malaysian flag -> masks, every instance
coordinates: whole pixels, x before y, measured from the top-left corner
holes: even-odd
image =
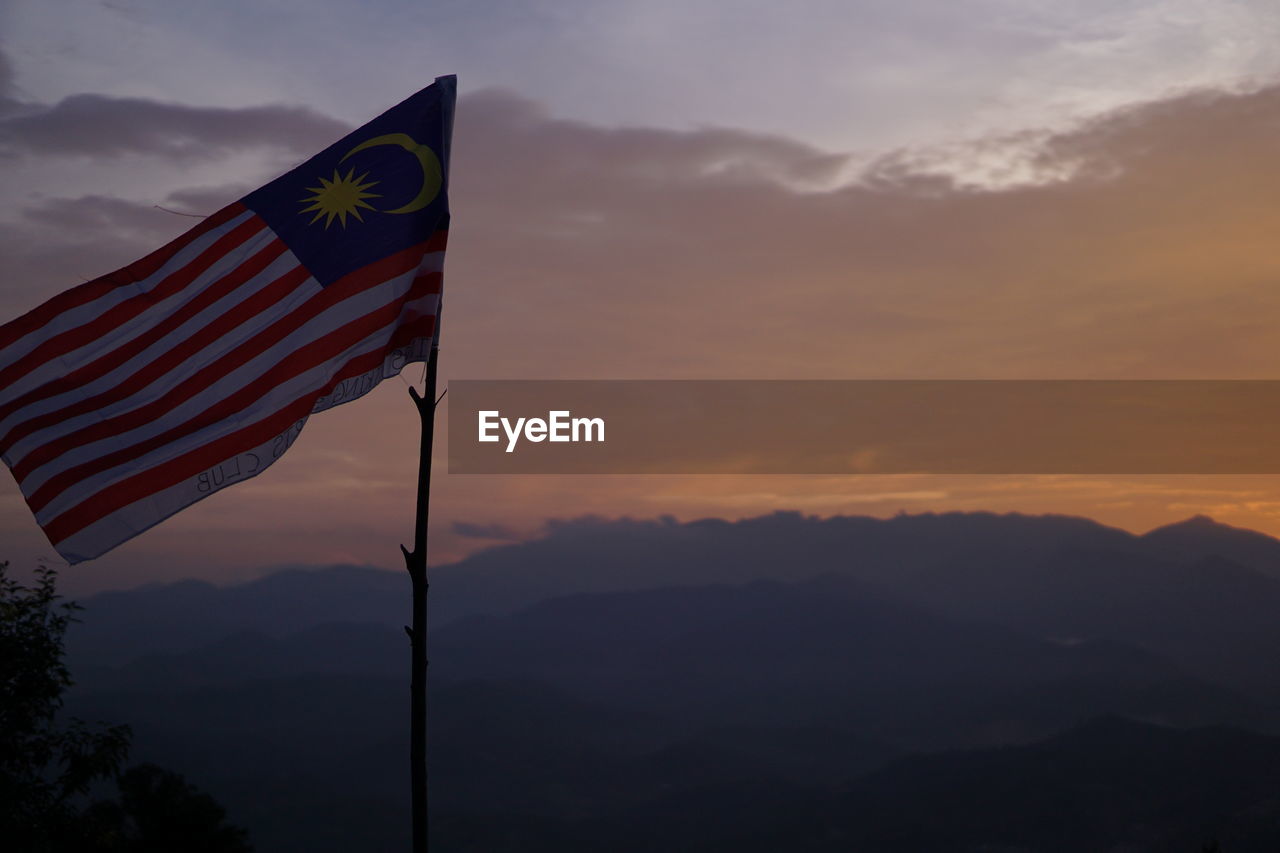
[[[62,557],[73,563],[96,557],[219,489],[259,474],[290,447],[310,414],[356,399],[407,364],[428,359],[435,340],[449,215],[446,190],[456,79],[444,77],[288,173],[207,218],[168,245],[115,272],[62,293],[0,329],[0,449],[38,522]]]

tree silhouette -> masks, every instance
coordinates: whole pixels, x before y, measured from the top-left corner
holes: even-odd
[[[84,814],[85,834],[96,844],[96,850],[125,851],[129,853],[167,853],[180,850],[186,853],[248,853],[247,832],[225,823],[225,811],[213,798],[190,785],[178,774],[150,764],[143,764],[127,771],[119,777],[120,799],[96,802]]]
[[[148,764],[120,773],[129,750],[131,734],[128,725],[91,726],[78,719],[59,721],[64,691],[74,683],[64,662],[64,633],[81,607],[58,596],[54,569],[38,566],[34,586],[25,586],[10,576],[7,562],[0,562],[0,838],[8,849],[40,853],[156,853],[179,850],[195,853],[249,853],[246,832],[225,823],[225,812],[211,797],[198,791],[177,774]],[[113,783],[117,785],[120,796],[87,804],[88,795]]]

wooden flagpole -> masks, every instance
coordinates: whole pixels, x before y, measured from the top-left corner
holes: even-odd
[[[439,331],[438,327],[427,364],[425,394],[419,394],[416,388],[410,386],[409,392],[419,413],[421,424],[421,435],[414,543],[412,552],[401,546],[412,583],[412,627],[405,627],[411,642],[411,693],[410,762],[413,853],[428,853],[426,737],[426,679],[428,663],[426,651],[427,625],[427,534],[435,408],[438,401],[436,393]]]

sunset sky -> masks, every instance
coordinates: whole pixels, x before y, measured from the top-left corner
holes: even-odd
[[[1280,171],[1280,10],[1273,1],[978,0],[758,3],[753,0],[473,0],[469,2],[242,0],[194,5],[145,0],[0,0],[0,323],[157,247],[196,221],[174,213],[211,214],[445,73],[459,75],[441,378],[1277,378],[1280,374]],[[433,497],[432,562],[442,563],[479,548],[538,535],[546,520],[587,514],[737,518],[786,509],[822,515],[971,510],[1072,513],[1137,531],[1198,514],[1280,535],[1280,477],[448,477],[440,464]],[[236,580],[284,563],[397,565],[399,542],[410,539],[418,422],[405,385],[422,377],[415,366],[359,402],[315,416],[288,455],[258,479],[224,490],[104,557],[63,572],[71,592],[185,577]],[[0,557],[23,565],[53,554],[8,474],[0,475]]]

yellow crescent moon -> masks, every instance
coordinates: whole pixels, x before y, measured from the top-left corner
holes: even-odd
[[[402,133],[393,133],[373,137],[358,144],[343,156],[342,161],[362,150],[382,145],[398,145],[416,157],[420,163],[423,173],[423,183],[417,195],[405,205],[395,209],[381,212],[396,214],[410,213],[426,207],[438,194],[442,180],[442,170],[437,155],[428,146],[415,142],[409,135]]]

